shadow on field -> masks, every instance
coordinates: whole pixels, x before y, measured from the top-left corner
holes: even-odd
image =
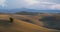
[[[38,20],[41,21],[44,23],[44,27],[50,28],[51,29],[55,29],[60,30],[60,19],[56,17],[52,16],[46,16],[48,17],[44,17],[41,19]]]
[[[0,26],[5,26],[3,27],[7,26],[10,26],[10,24],[9,20],[0,20]]]
[[[35,23],[31,20],[24,18],[19,19],[26,22],[33,23],[33,24]]]

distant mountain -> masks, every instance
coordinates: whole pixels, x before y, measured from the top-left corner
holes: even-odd
[[[0,9],[0,13],[4,13],[9,12],[5,9]]]
[[[53,13],[57,12],[60,13],[60,10],[41,10],[31,9],[21,8],[17,8],[19,9],[14,9],[8,10],[13,13],[16,12],[26,11],[29,12],[45,12],[51,13],[55,12]]]
[[[8,9],[10,10],[4,9],[0,9],[0,12],[3,13],[14,13],[23,11],[32,12],[46,12],[51,13],[56,12],[60,13],[60,10],[40,10],[32,9],[22,8],[19,8],[15,9]]]

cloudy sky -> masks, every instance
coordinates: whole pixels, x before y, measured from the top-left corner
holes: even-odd
[[[46,10],[60,10],[60,0],[0,0],[0,6],[6,9],[10,9],[21,8],[27,8],[34,9],[38,9],[43,10],[41,9]]]

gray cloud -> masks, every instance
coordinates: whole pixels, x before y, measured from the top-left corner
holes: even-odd
[[[30,0],[7,0],[7,4],[6,8],[9,9],[21,8],[25,8],[36,9],[45,9],[43,10],[50,9],[58,9],[59,11],[60,7],[59,1],[60,1],[60,0],[35,0],[36,1],[32,0],[34,1]],[[59,6],[59,7],[58,8],[58,6]]]
[[[40,1],[49,2],[60,3],[60,0],[37,0]]]
[[[0,0],[0,5],[1,7],[5,7],[6,5],[6,0]]]

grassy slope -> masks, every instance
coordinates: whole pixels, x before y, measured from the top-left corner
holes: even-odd
[[[15,22],[16,26],[13,26],[16,28],[20,30],[21,28],[21,32],[23,29],[24,32],[48,32],[48,30],[39,26],[29,23],[19,20],[15,20],[17,19],[14,20],[19,22]],[[42,30],[43,30],[44,31],[42,31]]]
[[[25,22],[17,19],[15,19],[14,22],[15,23],[9,24],[10,23],[6,24],[6,21],[5,23],[6,25],[3,26],[1,23],[0,27],[0,31],[5,32],[42,32],[46,31],[47,32],[44,28],[44,31],[40,31],[42,30],[41,27],[40,27],[36,25]],[[1,17],[3,17],[2,15]],[[3,20],[5,20],[4,18]],[[1,25],[2,25],[2,26],[1,27]]]
[[[0,32],[2,31],[3,32],[52,32],[57,30],[52,30],[45,28],[44,28],[40,26],[36,25],[26,22],[16,19],[14,19],[14,23],[10,24],[8,22],[8,24],[4,26],[0,26]],[[1,16],[0,17],[4,18],[5,21],[5,17]],[[7,16],[7,18],[8,18],[8,17]]]
[[[40,26],[44,25],[41,23],[43,22],[38,21],[38,20],[40,16],[36,16],[24,15],[17,15],[19,16],[13,15],[13,17],[19,19],[20,21],[20,18],[25,18],[33,21],[35,23],[32,23]]]

